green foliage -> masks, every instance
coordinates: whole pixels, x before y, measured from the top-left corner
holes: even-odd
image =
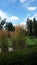
[[[34,23],[34,34],[37,38],[37,21],[34,19],[36,18],[33,19]]]
[[[32,36],[32,31],[33,25],[32,24],[32,20],[28,19],[27,20],[27,26],[29,35]]]
[[[14,31],[15,28],[14,27],[12,23],[11,22],[7,22],[5,28],[9,31]]]
[[[8,36],[10,39],[10,31],[14,31],[15,29],[15,28],[11,22],[7,22],[5,26],[5,29],[9,31]]]
[[[28,33],[29,36],[36,36],[37,38],[37,21],[34,17],[33,21],[29,19],[27,19],[27,23]]]
[[[4,20],[1,20],[0,25],[0,29],[3,29],[4,24],[6,23],[6,19],[2,19]]]

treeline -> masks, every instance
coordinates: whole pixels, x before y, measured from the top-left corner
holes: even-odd
[[[27,24],[28,34],[29,36],[33,36],[37,37],[37,20],[34,18],[33,20],[29,19],[27,19]]]
[[[28,18],[26,23],[27,25],[27,33],[29,36],[33,36],[37,37],[37,21],[34,17],[33,20],[29,19]],[[0,30],[4,29],[8,31],[11,32],[9,31],[15,31],[15,26],[13,26],[12,22],[7,22],[6,19],[2,19],[4,20],[0,20]],[[9,34],[8,36],[10,37],[10,32]]]
[[[14,27],[12,23],[12,22],[5,21],[7,20],[5,19],[2,20],[0,16],[0,30],[5,29],[9,31],[14,31],[15,28]]]

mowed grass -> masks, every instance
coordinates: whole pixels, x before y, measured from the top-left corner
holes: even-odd
[[[26,44],[29,45],[37,45],[37,38],[34,38],[30,37],[32,38],[28,37],[26,39]]]

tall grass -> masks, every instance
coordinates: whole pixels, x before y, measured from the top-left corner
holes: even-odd
[[[3,52],[9,51],[8,50],[8,40],[6,35],[4,31],[2,31],[1,42],[1,48]]]

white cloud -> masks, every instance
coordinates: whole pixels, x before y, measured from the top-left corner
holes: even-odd
[[[20,0],[21,3],[23,3],[27,0]]]
[[[26,25],[26,24],[25,20],[24,22],[21,22],[20,25]]]
[[[34,16],[30,17],[28,18],[32,20],[33,20]]]
[[[19,25],[20,27],[26,30],[27,30],[27,26],[25,20],[23,23],[22,21]]]
[[[26,8],[30,11],[33,11],[37,9],[37,7],[31,6],[33,7],[28,7]]]
[[[16,16],[12,16],[11,15],[10,20],[14,20],[12,21],[16,20],[15,21],[20,19]]]
[[[8,15],[4,12],[5,11],[0,10],[0,16],[2,19],[7,18]]]
[[[19,17],[15,16],[9,16],[8,13],[7,13],[2,10],[0,10],[0,16],[2,19],[6,18],[8,22],[9,21],[14,21],[19,20]]]
[[[33,16],[30,16],[29,19],[33,20],[33,18],[37,19],[37,13],[34,13]]]
[[[26,9],[32,5],[30,4],[36,1],[37,0],[26,0],[22,2],[20,3],[22,3],[22,7],[26,8]],[[21,0],[21,1],[22,1],[23,0]]]
[[[19,26],[24,29],[27,30],[27,25],[26,24],[27,18],[24,18],[22,22],[17,26]]]

